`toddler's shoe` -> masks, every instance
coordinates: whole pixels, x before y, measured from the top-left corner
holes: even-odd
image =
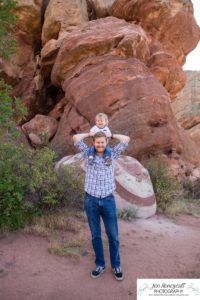
[[[105,159],[105,165],[108,166],[112,165],[112,159],[108,156],[106,156]]]
[[[90,155],[88,158],[88,162],[90,166],[91,165],[93,164],[94,157]]]

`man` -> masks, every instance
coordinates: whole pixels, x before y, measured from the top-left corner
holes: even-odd
[[[101,235],[101,228],[100,217],[102,217],[109,242],[110,258],[111,267],[117,280],[123,280],[124,276],[120,264],[119,244],[118,233],[117,212],[115,200],[113,193],[116,187],[115,185],[114,174],[115,160],[119,157],[120,153],[126,149],[130,140],[129,136],[115,134],[110,137],[120,141],[115,147],[111,148],[111,153],[112,165],[106,166],[103,154],[108,142],[107,140],[108,136],[103,132],[98,132],[95,134],[90,132],[90,133],[77,134],[73,136],[74,143],[77,148],[85,154],[86,170],[84,190],[85,189],[84,205],[92,237],[92,243],[95,254],[95,260],[96,268],[91,273],[91,278],[98,278],[105,270],[105,265],[103,245]],[[90,136],[93,136],[93,144],[96,151],[94,160],[92,166],[88,162],[88,154],[89,148],[83,141],[83,139]]]

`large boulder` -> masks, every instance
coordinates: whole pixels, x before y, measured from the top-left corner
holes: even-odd
[[[52,81],[55,85],[62,86],[65,80],[65,77],[75,66],[85,58],[92,57],[96,58],[110,54],[123,57],[135,57],[143,62],[147,62],[149,55],[148,41],[145,33],[141,27],[137,25],[130,24],[123,20],[112,17],[106,17],[108,18],[92,21],[81,27],[75,30],[63,40],[54,64],[51,76]]]
[[[131,209],[135,211],[136,217],[141,218],[147,218],[153,216],[156,212],[156,199],[154,193],[152,184],[148,172],[138,161],[131,157],[127,156],[121,156],[116,162],[115,176],[116,184],[116,201],[118,209]],[[84,171],[85,169],[85,162],[84,158],[82,154],[78,154],[65,157],[56,164],[56,169],[68,165],[81,166]]]
[[[99,18],[103,18],[110,15],[110,10],[115,0],[87,0],[87,2],[89,10],[89,14],[91,14],[94,16],[90,19]]]
[[[61,35],[71,31],[75,28],[88,21],[87,5],[86,0],[50,0],[46,10],[45,15],[44,23],[42,31],[42,40],[43,46],[47,42],[52,39],[57,39]]]
[[[175,55],[176,58],[179,64],[184,64],[186,55],[195,48],[200,38],[200,31],[193,15],[193,7],[191,1],[173,0],[174,1],[168,0],[165,1],[161,0],[154,0],[150,1],[142,0],[116,0],[112,7],[112,15],[129,21],[134,21],[140,23],[142,27],[145,31],[150,33],[163,45],[166,50]]]
[[[144,0],[133,0],[129,1],[123,0],[116,0],[111,8],[113,16],[124,19],[130,22],[135,22],[141,25],[152,42],[151,49],[151,57],[149,63],[152,72],[163,85],[170,94],[172,101],[176,98],[177,93],[184,87],[186,80],[181,66],[185,63],[186,55],[196,47],[200,38],[200,30],[193,15],[193,7],[191,1],[173,0],[175,1],[165,0],[167,1],[157,0],[148,1]]]
[[[30,140],[33,145],[37,146],[41,146],[47,144],[47,143],[52,137],[55,133],[57,129],[58,123],[54,118],[48,116],[40,115],[36,115],[35,117],[28,122],[24,124],[23,123],[22,129],[23,131],[27,136]]]
[[[113,132],[120,132],[129,135],[131,139],[128,153],[140,159],[143,157],[160,152],[167,153],[174,147],[179,154],[184,151],[175,120],[170,106],[169,97],[166,91],[152,75],[148,68],[138,60],[133,58],[126,58],[114,56],[104,56],[106,57],[89,58],[77,65],[74,69],[74,76],[65,76],[65,81],[62,88],[67,92],[65,98],[69,101],[67,108],[61,118],[58,130],[52,142],[56,146],[59,144],[64,153],[67,148],[72,142],[71,136],[74,132],[83,131],[83,127],[88,130],[92,123],[94,117],[99,111],[103,111],[108,114],[110,122],[110,127]],[[68,139],[66,137],[68,131]]]

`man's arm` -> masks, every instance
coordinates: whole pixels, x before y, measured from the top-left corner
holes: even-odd
[[[87,144],[83,142],[83,139],[88,137],[91,136],[91,133],[83,133],[81,134],[77,134],[73,136],[74,145],[78,148],[80,152],[83,152],[87,157],[89,149],[90,148],[86,145]]]
[[[129,140],[130,142],[130,137],[128,136],[123,135],[119,134],[114,134],[111,136],[115,139],[118,139],[120,142],[111,149],[112,157],[113,159],[117,159],[120,155],[128,146]]]
[[[121,142],[127,144],[129,143],[130,139],[130,137],[125,135],[118,134],[114,134],[113,133],[112,138],[117,139]]]
[[[83,139],[88,137],[91,136],[90,133],[82,133],[80,134],[75,134],[73,137],[74,144],[78,143],[79,141],[83,140]]]

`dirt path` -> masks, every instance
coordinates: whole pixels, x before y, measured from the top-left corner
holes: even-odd
[[[122,282],[117,282],[110,271],[108,247],[105,251],[107,264],[106,272],[99,279],[92,279],[89,275],[90,271],[93,267],[93,255],[89,253],[87,256],[81,257],[80,261],[76,262],[69,258],[56,256],[48,253],[47,248],[49,243],[43,238],[37,237],[19,232],[0,239],[0,300],[7,300],[91,300],[130,300],[128,299],[136,300],[136,282],[137,278],[200,278],[200,218],[184,215],[180,217],[174,222],[162,216],[158,216],[145,220],[135,220],[130,223],[119,220],[121,247],[121,255],[122,265],[125,275],[125,280]],[[85,238],[89,240],[89,233],[86,223],[85,234]]]

